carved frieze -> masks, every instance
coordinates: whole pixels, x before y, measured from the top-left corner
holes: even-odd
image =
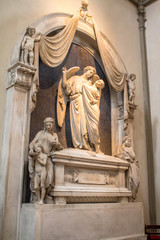
[[[9,82],[9,86],[8,88],[14,85],[25,89],[28,90],[31,88],[32,81],[32,77],[35,73],[36,69],[33,67],[19,62],[15,64],[15,65],[8,69],[8,70],[10,74]]]
[[[76,183],[81,184],[98,185],[111,185],[116,186],[117,184],[117,174],[112,172],[113,171],[93,171],[88,169],[88,170],[81,169],[65,168],[65,174],[64,178],[66,183],[70,183],[74,184]]]

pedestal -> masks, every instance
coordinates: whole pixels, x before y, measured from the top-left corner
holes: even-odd
[[[54,165],[55,179],[55,186],[52,195],[54,198],[56,204],[75,203],[94,203],[102,202],[100,203],[115,202],[127,202],[129,197],[131,197],[132,194],[128,186],[128,175],[129,163],[118,158],[101,154],[97,154],[93,152],[75,149],[65,149],[61,151],[56,151],[53,155],[52,160]]]
[[[23,204],[21,211],[21,225],[20,240],[89,240],[105,240],[109,239],[116,240],[132,240],[130,239],[139,240],[145,240],[144,232],[143,211],[142,203],[112,203],[104,204],[70,204],[61,206],[59,205],[43,205]]]

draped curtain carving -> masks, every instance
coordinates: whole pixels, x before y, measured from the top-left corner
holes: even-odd
[[[127,128],[128,116],[128,101],[127,84],[126,80],[127,76],[127,72],[122,60],[108,39],[104,40],[100,32],[94,19],[92,19],[95,35],[102,60],[107,77],[110,84],[116,92],[120,92],[124,90],[124,130],[128,129]],[[52,37],[48,37],[44,35],[41,35],[41,39],[39,45],[39,51],[41,59],[47,66],[52,67],[57,67],[62,63],[66,56],[71,45],[77,28],[78,22],[80,15],[80,11],[79,10],[71,19],[67,25],[59,33]]]
[[[40,56],[42,60],[46,65],[51,67],[55,67],[61,64],[65,58],[67,54],[73,40],[77,27],[80,14],[78,10],[77,13],[72,17],[70,21],[62,31],[61,31],[56,35],[52,37],[48,37],[44,35],[41,36],[40,47],[39,45]],[[126,71],[123,63],[121,59],[116,51],[108,39],[104,42],[104,40],[94,20],[93,19],[93,24],[99,50],[103,63],[105,71],[109,81],[110,85],[118,92],[122,91],[124,88],[125,83],[126,79]]]
[[[41,39],[39,48],[40,52],[40,55],[41,59],[47,66],[52,67],[56,67],[60,65],[62,63],[66,56],[73,40],[77,28],[79,17],[79,10],[72,18],[70,22],[68,23],[64,29],[54,36],[52,37],[48,37],[44,35],[41,35]]]

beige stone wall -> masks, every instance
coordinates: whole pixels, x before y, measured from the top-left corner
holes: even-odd
[[[129,73],[135,73],[137,76],[136,86],[137,84],[136,100],[136,104],[138,104],[138,108],[135,114],[134,127],[134,141],[135,151],[140,163],[140,172],[141,184],[138,195],[138,200],[144,203],[145,222],[148,223],[148,195],[146,151],[145,140],[144,117],[143,94],[142,87],[140,47],[139,44],[139,35],[136,10],[134,6],[126,0],[100,0],[90,0],[90,4],[89,11],[91,15],[93,15],[101,31],[110,39],[122,58],[126,66]],[[5,106],[7,79],[7,69],[10,65],[11,57],[13,57],[13,53],[16,44],[22,37],[26,28],[39,19],[48,14],[59,12],[62,12],[72,14],[80,7],[80,0],[36,0],[20,1],[6,0],[0,2],[1,15],[0,28],[0,39],[1,53],[0,72],[1,70],[0,87],[0,148],[2,144],[2,135],[4,123]]]
[[[146,35],[147,40],[148,62],[149,77],[150,95],[151,113],[152,123],[153,145],[154,158],[155,180],[156,203],[157,224],[160,224],[160,192],[159,188],[160,180],[160,157],[159,159],[160,153],[160,116],[159,112],[160,106],[159,108],[160,100],[160,33],[159,29],[160,23],[160,14],[159,16],[160,8],[160,2],[158,1],[151,5],[147,8],[147,12]]]

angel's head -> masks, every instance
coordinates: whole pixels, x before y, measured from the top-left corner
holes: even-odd
[[[91,66],[88,66],[83,69],[83,73],[86,77],[87,78],[91,78],[95,73],[96,75],[96,69],[95,68]]]
[[[44,130],[50,132],[54,131],[53,130],[54,119],[50,117],[46,117],[48,118],[45,118],[44,123]]]

